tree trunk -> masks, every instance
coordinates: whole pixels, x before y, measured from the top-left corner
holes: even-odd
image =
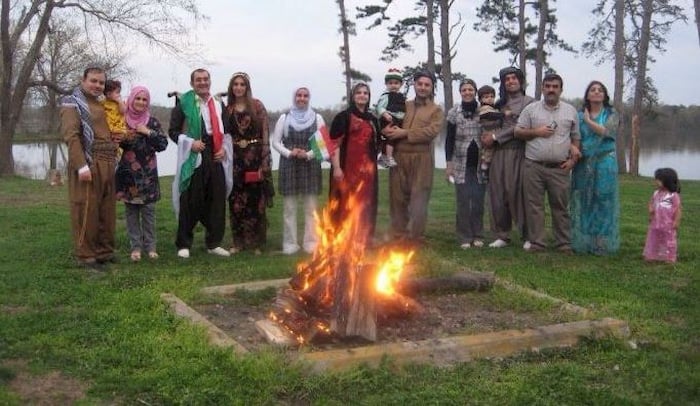
[[[618,173],[627,173],[627,163],[625,157],[625,127],[624,94],[624,61],[626,44],[624,34],[624,27],[625,9],[624,0],[615,0],[615,34],[614,51],[615,57],[614,64],[615,78],[613,98],[614,100],[614,107],[618,114],[619,120],[619,125],[616,138],[616,151],[618,167]]]
[[[644,0],[642,4],[642,17],[641,32],[635,82],[635,87],[632,116],[636,116],[639,123],[641,129],[643,99],[646,93],[646,84],[647,62],[648,53],[650,38],[650,29],[653,10],[653,4],[654,0]],[[630,146],[630,174],[634,176],[639,176],[639,144],[641,140],[641,133],[638,139],[634,139]]]
[[[2,58],[0,68],[0,157],[0,176],[14,174],[14,163],[12,153],[12,139],[15,131],[10,131],[10,115],[11,95],[13,67],[12,49],[9,32],[10,28],[10,21],[9,16],[10,4],[10,0],[2,0],[1,4],[0,19],[0,50],[2,50]]]
[[[450,29],[449,22],[449,7],[450,0],[440,0],[440,21],[441,53],[441,60],[442,68],[441,72],[443,79],[444,101],[444,110],[447,112],[453,107],[453,87],[451,63],[453,57],[450,42],[449,33]]]
[[[539,0],[539,22],[537,38],[535,68],[535,99],[538,100],[541,98],[541,84],[543,76],[544,56],[544,45],[547,21],[548,13],[549,15],[548,4],[548,0]]]
[[[518,49],[519,67],[526,76],[526,51],[525,28],[526,24],[525,13],[525,0],[519,0],[518,23],[519,27],[518,30]]]
[[[433,4],[433,0],[426,0],[425,2],[427,9],[426,31],[427,37],[427,68],[433,75],[436,71],[435,64],[435,43],[433,27],[435,17],[434,14]]]
[[[14,160],[12,154],[12,143],[19,118],[29,86],[31,75],[44,42],[48,34],[50,18],[56,2],[52,0],[46,1],[34,33],[34,38],[16,76],[12,67],[13,53],[17,45],[12,43],[9,34],[10,27],[9,12],[9,0],[2,0],[2,9],[0,15],[0,48],[2,48],[2,65],[0,69],[0,90],[0,176],[14,175]]]
[[[696,24],[698,35],[699,43],[700,41],[700,0],[694,0],[694,7]]]
[[[337,0],[340,10],[341,24],[341,28],[343,36],[343,46],[342,57],[345,67],[345,73],[346,95],[348,103],[352,101],[351,89],[352,85],[349,40],[348,21],[344,4],[344,0]]]
[[[639,155],[640,122],[641,119],[639,115],[633,114],[631,121],[631,129],[630,152],[630,173],[634,175],[634,176],[638,176],[638,162],[633,159],[634,156],[638,157]]]

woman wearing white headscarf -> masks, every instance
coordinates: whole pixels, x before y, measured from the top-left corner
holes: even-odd
[[[276,124],[273,135],[272,146],[280,153],[279,174],[279,192],[282,196],[284,204],[283,249],[283,254],[295,254],[300,248],[297,237],[297,202],[301,196],[304,202],[305,223],[303,241],[302,245],[305,252],[310,253],[314,251],[317,243],[314,214],[317,207],[317,197],[320,193],[322,188],[321,166],[320,161],[315,158],[309,142],[318,128],[325,125],[323,118],[312,109],[309,104],[310,96],[309,88],[301,87],[295,90],[293,97],[293,105],[288,113],[281,115]]]

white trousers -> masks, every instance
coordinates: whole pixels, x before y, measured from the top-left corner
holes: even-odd
[[[303,248],[308,254],[315,250],[317,243],[314,214],[317,208],[317,196],[313,194],[309,195],[297,196],[285,196],[283,199],[284,204],[283,221],[283,251],[286,255],[295,253],[301,248],[298,242],[297,233],[297,202],[299,197],[303,197],[305,222],[304,227]]]

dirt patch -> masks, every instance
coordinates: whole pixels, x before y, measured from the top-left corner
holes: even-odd
[[[84,398],[88,385],[80,381],[66,376],[60,372],[54,371],[41,375],[34,375],[29,372],[25,361],[8,361],[2,366],[14,372],[14,378],[9,381],[8,387],[24,404],[28,404],[42,406],[65,405],[71,405]]]
[[[400,318],[378,318],[378,338],[376,344],[432,339],[461,334],[474,334],[512,329],[521,329],[581,319],[576,316],[565,312],[555,305],[551,306],[534,301],[528,304],[519,301],[516,306],[506,294],[495,295],[481,292],[443,294],[423,294],[414,298],[425,308],[422,313]],[[260,292],[254,300],[248,296],[227,298],[223,303],[205,304],[192,304],[193,308],[231,337],[250,350],[256,350],[268,344],[257,331],[253,323],[267,317],[274,295],[273,291],[264,294],[269,296],[269,300],[262,300]],[[348,340],[330,339],[323,342],[313,342],[311,350],[323,350],[352,347],[371,343],[361,340]]]
[[[25,313],[29,311],[29,307],[25,306],[0,305],[0,313],[13,316]]]

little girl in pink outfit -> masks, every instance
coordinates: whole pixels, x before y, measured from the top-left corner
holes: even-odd
[[[643,254],[645,261],[660,261],[674,263],[677,258],[677,232],[680,222],[682,209],[681,205],[679,180],[676,171],[670,168],[662,168],[656,170],[654,175],[657,188],[654,192],[648,206],[650,220]]]

